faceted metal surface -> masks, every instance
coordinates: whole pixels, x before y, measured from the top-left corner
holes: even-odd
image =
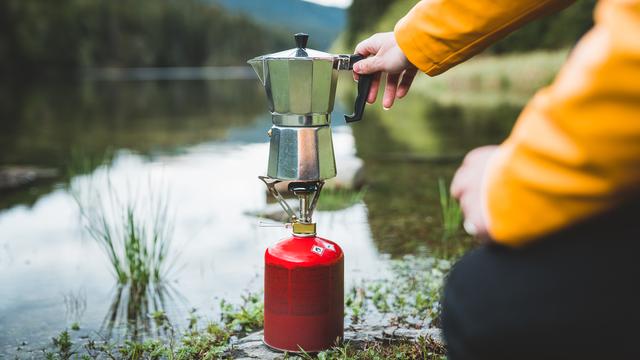
[[[270,111],[277,114],[306,114],[329,113],[333,110],[338,71],[333,69],[333,60],[283,60],[275,59],[266,61],[266,70],[265,87],[267,94]]]
[[[297,114],[301,115],[318,114],[327,114],[333,111],[338,71],[349,67],[349,57],[345,55],[337,55],[325,54],[328,56],[315,58],[307,57],[276,58],[265,56],[258,57],[249,61],[256,72],[266,90],[270,113],[275,114]]]
[[[333,110],[337,80],[339,70],[349,70],[352,56],[330,54],[306,48],[306,42],[299,42],[298,36],[304,34],[296,34],[296,43],[300,47],[257,57],[248,61],[255,71],[265,89],[272,118],[273,126],[269,133],[271,137],[268,171],[268,176],[275,179],[284,180],[318,181],[336,177],[336,168],[330,126],[330,114]]]
[[[309,127],[287,127],[273,126],[271,130],[271,137],[268,169],[267,173],[269,177],[284,180],[318,181],[336,177],[336,168],[332,140],[331,130],[329,126]]]

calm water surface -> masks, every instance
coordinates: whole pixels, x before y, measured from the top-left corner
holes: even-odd
[[[50,338],[75,322],[81,325],[80,335],[122,336],[127,314],[115,306],[129,291],[117,287],[108,262],[98,245],[83,231],[79,210],[68,189],[90,187],[97,193],[107,193],[110,185],[93,179],[108,177],[113,188],[132,199],[148,191],[168,190],[175,228],[171,253],[180,253],[164,287],[151,292],[150,302],[156,301],[153,308],[166,311],[172,324],[183,326],[192,308],[203,318],[215,319],[220,298],[237,303],[246,291],[261,291],[264,249],[289,233],[283,228],[259,226],[259,220],[250,214],[264,210],[268,205],[264,186],[256,177],[266,172],[270,120],[262,91],[256,81],[227,80],[221,81],[91,82],[65,85],[55,84],[0,89],[0,165],[30,165],[58,169],[59,177],[23,189],[0,193],[0,354],[10,354],[25,341],[25,348],[36,349],[50,342]],[[436,186],[438,178],[449,179],[462,153],[474,146],[503,138],[519,107],[501,105],[480,110],[438,105],[423,98],[406,103],[405,109],[413,109],[418,121],[408,121],[399,113],[369,110],[366,120],[352,128],[343,125],[343,108],[336,109],[333,125],[338,167],[358,156],[364,160],[367,188],[363,201],[337,211],[319,211],[316,216],[319,234],[340,243],[346,254],[346,285],[382,274],[388,257],[409,253],[429,253],[441,248]],[[108,167],[95,166],[82,173],[69,173],[74,157],[100,158],[111,153]],[[483,119],[468,131],[469,119],[479,115]],[[406,138],[396,129],[395,120],[412,136]]]

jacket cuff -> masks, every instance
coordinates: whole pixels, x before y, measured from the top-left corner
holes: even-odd
[[[425,40],[424,38],[416,39],[417,32],[413,25],[416,22],[422,21],[418,15],[413,14],[413,10],[399,20],[394,29],[394,35],[398,45],[409,61],[420,70],[430,76],[434,76],[442,72],[433,71],[437,64],[432,58],[428,56],[428,52],[423,50],[421,47]]]

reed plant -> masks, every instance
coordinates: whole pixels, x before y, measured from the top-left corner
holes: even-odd
[[[71,192],[78,206],[83,227],[88,235],[98,244],[108,259],[112,271],[119,284],[132,284],[137,288],[162,281],[174,266],[176,257],[171,251],[173,236],[173,218],[170,213],[169,195],[168,191],[155,189],[150,182],[142,192],[122,191],[122,187],[115,186],[110,177],[107,165],[105,169],[101,169],[83,179],[77,181]],[[102,172],[104,176],[95,174]],[[129,185],[124,187],[130,189]]]
[[[442,233],[443,240],[449,239],[459,231],[462,220],[462,212],[458,203],[449,193],[444,179],[440,178],[438,180],[439,199],[441,208],[442,226]]]

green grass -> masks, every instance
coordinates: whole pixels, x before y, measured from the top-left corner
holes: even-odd
[[[263,327],[264,315],[264,307],[262,294],[250,293],[242,297],[242,305],[236,306],[223,300],[220,302],[221,314],[221,322],[229,329],[236,333],[246,334],[260,329]]]
[[[316,359],[323,360],[327,359],[346,360],[385,360],[389,359],[424,360],[442,360],[446,359],[445,353],[446,351],[443,346],[430,340],[421,337],[415,342],[400,342],[389,344],[385,344],[378,342],[374,342],[366,343],[358,347],[354,347],[347,343],[329,350],[313,355],[305,353],[301,354],[303,359]]]
[[[503,55],[479,55],[435,77],[418,76],[412,87],[410,94],[426,95],[444,104],[458,103],[456,104],[493,106],[497,103],[508,103],[522,105],[539,89],[550,84],[567,57],[569,52],[568,48],[554,51],[539,50],[525,53],[519,53]]]
[[[438,181],[438,189],[441,212],[442,220],[442,225],[443,241],[448,239],[460,231],[460,226],[463,218],[462,211],[458,203],[449,193],[444,179],[440,178]]]
[[[218,321],[206,321],[194,310],[189,313],[184,331],[173,327],[163,311],[148,311],[148,318],[159,326],[170,328],[164,335],[137,340],[129,339],[116,343],[101,335],[98,339],[92,334],[87,338],[63,330],[43,353],[48,359],[174,359],[178,360],[203,359],[227,359],[233,356],[233,339],[242,337],[263,327],[263,310],[262,293],[249,293],[242,297],[242,302],[236,306],[222,300],[219,305],[220,317]],[[439,304],[441,288],[451,263],[445,260],[409,256],[391,262],[391,274],[387,277],[366,282],[348,292],[346,299],[346,315],[352,317],[358,311],[360,316],[375,312],[392,315],[392,323],[407,327],[439,325]],[[430,338],[420,338],[413,342],[399,340],[388,342],[375,341],[355,344],[347,342],[315,355],[302,354],[302,358],[360,360],[405,359],[418,359],[441,360],[445,358],[445,348]],[[291,355],[284,358],[297,358]]]
[[[261,329],[263,325],[263,313],[262,294],[251,293],[244,296],[241,304],[235,305],[222,301],[220,305],[220,321],[201,324],[200,318],[193,309],[188,320],[189,326],[181,333],[172,327],[165,313],[161,311],[154,311],[149,313],[149,318],[161,326],[170,327],[171,331],[165,332],[166,336],[139,340],[128,339],[120,343],[114,343],[103,337],[99,339],[89,338],[81,338],[74,342],[67,330],[63,331],[53,339],[50,347],[43,352],[44,356],[48,359],[62,360],[71,359],[129,359],[134,360],[153,359],[195,360],[228,358],[229,342],[232,336],[240,337],[245,335],[249,332]]]
[[[47,351],[46,350],[44,354],[46,359],[57,360],[63,360],[70,359],[77,352],[73,347],[73,343],[70,336],[67,330],[61,332],[58,336],[52,339],[53,347],[53,352]]]
[[[87,233],[100,247],[108,259],[112,271],[119,285],[130,283],[141,286],[161,281],[170,272],[176,257],[170,257],[170,250],[173,239],[173,218],[170,212],[169,196],[167,190],[155,189],[150,183],[144,191],[132,194],[113,185],[107,168],[105,178],[96,180],[97,175],[91,175],[85,183],[78,181],[72,186],[71,191],[78,206],[83,226]]]

